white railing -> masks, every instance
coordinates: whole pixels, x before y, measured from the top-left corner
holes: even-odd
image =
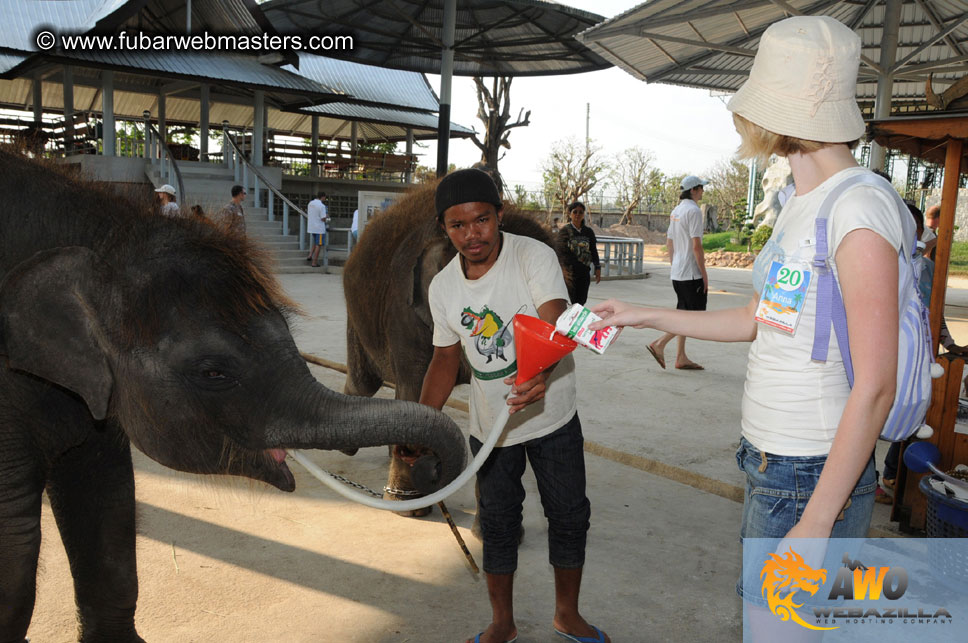
[[[235,181],[248,191],[251,184],[252,188],[254,207],[261,207],[261,189],[266,188],[268,196],[267,210],[269,221],[275,221],[275,198],[281,199],[283,206],[281,234],[288,235],[290,210],[295,211],[299,217],[299,230],[298,241],[300,250],[307,250],[307,228],[308,214],[281,193],[278,188],[272,185],[258,169],[245,156],[227,129],[227,123],[223,123],[223,161],[226,167],[233,170]],[[323,251],[323,266],[328,268],[328,257],[329,235],[326,235]]]
[[[188,200],[184,188],[184,184],[180,170],[170,149],[159,133],[150,122],[150,115],[146,110],[144,126],[145,132],[143,152],[145,160],[158,168],[162,183],[175,184],[178,197],[182,204],[188,204]]]
[[[614,275],[643,275],[644,240],[636,238],[614,237],[597,236],[603,278]]]

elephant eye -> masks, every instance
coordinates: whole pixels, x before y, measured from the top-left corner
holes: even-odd
[[[224,379],[225,375],[221,372],[217,370],[212,369],[208,369],[202,373],[205,378],[212,379]]]

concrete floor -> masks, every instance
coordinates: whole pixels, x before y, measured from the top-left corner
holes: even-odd
[[[140,633],[149,641],[350,641],[364,643],[399,641],[455,642],[474,635],[489,622],[485,583],[473,576],[439,513],[415,521],[345,502],[292,463],[298,489],[291,496],[250,483],[224,482],[172,472],[136,453],[139,512],[138,548],[141,594],[137,621]],[[738,488],[744,483],[733,456],[739,437],[739,405],[748,345],[691,341],[687,345],[689,357],[705,366],[704,372],[661,370],[644,348],[658,333],[628,329],[602,357],[584,349],[577,350],[579,410],[589,451],[586,458],[592,512],[581,611],[616,641],[732,641],[742,639],[740,604],[733,587],[740,568]],[[521,643],[562,641],[552,631],[553,583],[547,559],[546,528],[530,471],[526,476],[525,536],[516,577],[516,615]],[[345,364],[345,314],[340,275],[281,275],[282,285],[307,313],[295,323],[294,334],[300,350]],[[43,552],[37,604],[30,633],[35,641],[68,641],[74,636],[70,578],[49,509],[45,506]],[[657,306],[675,305],[667,265],[649,264],[649,279],[602,282],[591,287],[591,303],[611,297]],[[313,454],[320,465],[377,488],[384,482],[385,450],[368,448],[353,458],[325,451]],[[751,294],[749,271],[711,268],[710,309],[744,305]],[[470,484],[447,502],[478,564],[481,559],[480,543],[469,534],[475,506]],[[951,290],[947,317],[955,337],[968,341],[968,290]],[[326,385],[341,391],[344,376],[330,369],[313,367],[314,374]],[[897,531],[887,518],[888,506],[877,505],[874,522],[877,533]],[[459,424],[466,425],[466,414],[448,409]],[[466,400],[466,387],[454,394]]]

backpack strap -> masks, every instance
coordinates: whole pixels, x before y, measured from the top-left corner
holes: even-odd
[[[836,335],[842,359],[850,386],[852,387],[854,378],[849,346],[846,313],[840,289],[829,262],[828,235],[827,223],[836,200],[852,187],[863,184],[884,188],[896,196],[894,189],[886,180],[875,175],[863,173],[846,179],[837,185],[824,199],[819,209],[815,223],[816,251],[813,263],[817,277],[817,296],[815,330],[811,359],[818,361],[826,361],[828,352],[831,325]],[[900,202],[899,196],[894,200]]]
[[[816,250],[813,264],[817,277],[817,298],[814,340],[811,359],[826,362],[829,347],[831,324],[836,334],[849,385],[853,386],[853,370],[849,347],[846,314],[839,287],[828,260],[827,221],[833,200],[839,195],[830,194],[822,205],[815,224]]]

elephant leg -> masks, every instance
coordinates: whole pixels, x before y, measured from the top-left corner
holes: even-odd
[[[366,353],[351,323],[347,323],[347,377],[344,386],[344,393],[350,395],[372,397],[383,384],[383,378],[378,370]]]
[[[134,620],[138,591],[135,549],[135,514],[133,470],[129,442],[119,428],[108,423],[104,430],[93,432],[83,444],[67,452],[53,464],[48,483],[48,494],[72,571],[79,622],[79,639],[82,643],[142,641],[135,629]]]
[[[384,499],[391,500],[406,500],[422,496],[416,490],[411,480],[410,473],[411,466],[404,458],[411,454],[404,445],[390,447],[390,462],[387,483],[384,492]],[[395,398],[399,400],[414,401],[419,400],[420,390],[423,370],[420,370],[421,375],[419,383],[414,376],[400,378],[396,385]],[[398,512],[398,515],[409,517],[421,517],[432,513],[432,506],[427,508]]]
[[[41,543],[41,529],[40,525],[41,501],[44,484],[41,465],[29,458],[33,453],[31,445],[20,443],[4,433],[0,443],[0,571],[0,643],[23,643],[29,626],[35,601],[37,564]]]

